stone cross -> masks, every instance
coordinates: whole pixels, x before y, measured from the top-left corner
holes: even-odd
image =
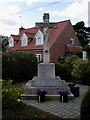
[[[49,43],[50,35],[49,28],[52,28],[57,26],[57,23],[49,23],[49,13],[44,13],[43,18],[43,23],[36,23],[36,27],[43,28],[43,35],[44,35],[43,39],[44,37],[43,42],[43,63],[49,63],[50,61],[50,51],[49,47],[50,47]]]

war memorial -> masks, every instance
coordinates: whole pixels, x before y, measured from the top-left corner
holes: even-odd
[[[50,58],[49,41],[50,35],[49,28],[56,27],[57,27],[57,23],[50,23],[49,20],[49,13],[44,13],[43,18],[43,22],[41,23],[36,23],[36,27],[41,28],[43,28],[43,36],[44,34],[43,41],[43,63],[38,64],[38,71],[37,76],[34,76],[33,79],[28,81],[25,86],[25,90],[23,94],[22,95],[23,97],[27,97],[31,99],[36,99],[37,97],[37,92],[38,90],[42,90],[46,92],[47,93],[46,95],[46,99],[59,99],[60,94],[59,96],[58,92],[63,90],[63,91],[67,92],[69,97],[73,98],[73,94],[72,96],[70,89],[68,85],[65,81],[66,80],[60,80],[62,79],[58,76],[55,76],[55,67],[54,63],[50,63]]]

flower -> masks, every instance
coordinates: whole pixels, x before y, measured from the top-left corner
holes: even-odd
[[[12,91],[12,89],[9,90]]]
[[[6,92],[8,92],[8,89],[6,89]]]
[[[17,102],[21,102],[22,100],[21,99],[17,99]]]
[[[2,78],[0,81],[1,82],[3,82]]]

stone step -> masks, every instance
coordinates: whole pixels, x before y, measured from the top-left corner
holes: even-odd
[[[36,100],[37,99],[37,95],[35,94],[21,94],[21,97],[23,97],[23,99],[27,99]],[[60,99],[60,95],[59,94],[55,95],[46,94],[45,97],[46,100],[59,100]],[[68,100],[73,100],[74,99],[74,95],[73,94],[69,94],[68,96]]]

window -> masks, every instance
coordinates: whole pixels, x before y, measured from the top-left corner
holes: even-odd
[[[36,40],[36,45],[42,45],[43,44],[42,39],[42,37],[37,37]]]
[[[83,60],[87,60],[87,52],[85,51],[83,51]]]
[[[21,37],[21,46],[27,46],[27,40],[28,38],[24,32],[23,35]]]
[[[36,54],[37,60],[38,62],[41,61],[41,54]]]
[[[14,47],[14,40],[12,36],[11,36],[9,40],[9,47]]]
[[[75,45],[75,39],[74,38],[70,38],[70,43],[71,45]]]
[[[36,34],[35,36],[36,40],[36,45],[42,45],[43,43],[43,35],[41,31],[39,30]]]

